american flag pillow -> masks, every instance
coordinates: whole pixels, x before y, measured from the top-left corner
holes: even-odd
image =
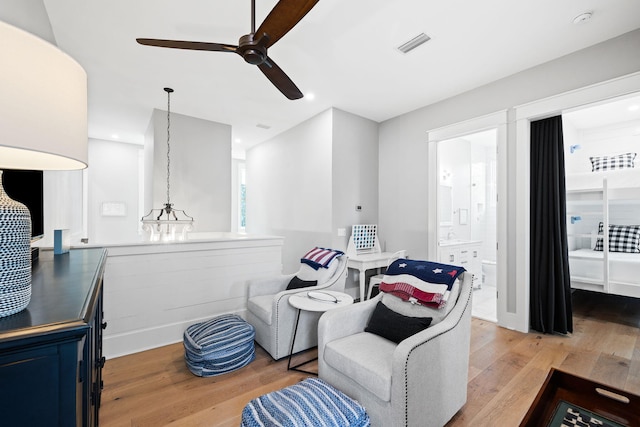
[[[597,157],[593,156],[589,158],[592,164],[592,172],[601,171],[620,169],[627,168],[634,168],[634,160],[636,156],[636,153],[627,153],[614,156],[601,156]]]
[[[640,225],[617,225],[609,224],[609,252],[640,253]],[[596,242],[594,250],[597,251],[603,251],[603,238],[599,237]],[[602,236],[604,225],[600,221],[598,234]]]
[[[340,255],[344,255],[344,252],[337,250],[315,247],[315,248],[306,253],[301,259],[300,261],[310,266],[314,269],[317,270],[322,267],[323,268],[328,268],[333,259]]]

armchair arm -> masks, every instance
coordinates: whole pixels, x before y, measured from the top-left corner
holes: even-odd
[[[394,410],[394,425],[404,425],[407,419],[409,425],[424,425],[424,416],[422,409],[428,401],[431,407],[439,409],[429,416],[429,422],[436,426],[445,424],[466,401],[471,321],[471,275],[465,278],[457,304],[443,321],[401,342],[396,348],[393,358],[392,377],[400,379],[392,382],[392,398],[399,403],[398,410]]]
[[[286,287],[295,274],[290,274],[288,275],[284,275],[272,277],[249,280],[247,288],[247,299],[257,296],[275,294],[286,289]]]
[[[319,283],[315,289],[333,290],[332,291],[344,292],[346,282],[347,274],[347,256],[343,255],[338,258],[339,265],[336,271],[332,277],[327,281],[323,283]]]

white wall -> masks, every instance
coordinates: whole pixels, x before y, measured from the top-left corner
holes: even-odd
[[[524,71],[476,89],[386,121],[380,125],[380,201],[380,226],[388,235],[388,244],[405,248],[417,258],[430,256],[428,249],[429,241],[438,237],[428,233],[428,205],[435,202],[435,194],[429,194],[429,152],[426,137],[427,131],[506,109],[513,120],[513,107],[526,103],[632,73],[640,70],[640,29],[621,36]],[[516,229],[516,212],[518,200],[529,196],[516,193],[515,144],[516,127],[511,123],[508,127],[508,149],[506,155],[508,162],[506,195],[499,195],[508,205],[507,226],[508,280],[509,308],[513,309],[518,298],[515,267],[519,254],[514,250],[516,236],[529,231]],[[411,182],[411,186],[399,187],[398,182]]]
[[[170,190],[171,201],[175,209],[183,210],[195,218],[193,232],[212,231],[231,231],[231,126],[187,116],[171,112]],[[145,149],[152,153],[145,157],[145,169],[152,168],[145,172],[145,193],[151,192],[153,198],[149,206],[148,194],[145,195],[145,211],[163,207],[167,199],[167,111],[153,110],[152,121],[145,137]],[[148,148],[153,144],[153,152]]]
[[[139,158],[143,147],[138,145],[108,141],[89,139],[89,167],[86,172],[88,177],[88,199],[87,204],[88,236],[90,244],[107,244],[139,241],[140,237],[138,233],[142,214],[139,210]],[[125,209],[122,215],[108,210],[109,206],[103,204],[117,204]]]
[[[595,128],[578,130],[565,121],[563,127],[565,138],[565,162],[567,174],[578,173],[590,173],[592,169],[590,156],[609,156],[631,152],[638,153],[635,160],[637,166],[640,162],[640,121],[630,121],[603,126]],[[581,147],[570,153],[570,146],[578,144]]]
[[[104,353],[107,358],[115,357],[182,341],[183,333],[188,326],[222,314],[233,313],[243,316],[246,309],[246,290],[248,281],[255,278],[277,275],[281,270],[281,251],[282,239],[275,237],[226,237],[221,233],[210,241],[110,246],[104,277],[104,319],[109,326],[104,333]]]
[[[71,244],[78,244],[83,236],[83,170],[75,171],[43,171],[43,189],[44,237],[34,246],[45,247],[53,247],[53,229],[69,229],[71,233]]]

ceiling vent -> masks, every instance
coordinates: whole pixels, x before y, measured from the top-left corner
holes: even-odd
[[[422,33],[417,36],[398,47],[397,49],[405,54],[426,42],[430,40],[430,37],[425,34],[426,33]]]
[[[255,126],[262,129],[270,129],[271,127],[271,126],[264,124],[259,123]]]

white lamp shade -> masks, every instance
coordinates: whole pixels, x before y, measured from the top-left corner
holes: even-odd
[[[76,61],[53,45],[29,33],[0,21],[0,56],[2,63],[0,67],[0,168],[44,170],[63,170],[82,169],[87,167],[88,151],[87,110],[87,79],[85,71]]]

